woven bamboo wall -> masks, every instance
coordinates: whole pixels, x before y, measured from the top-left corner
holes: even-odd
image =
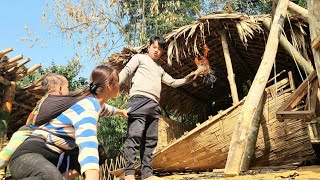
[[[159,120],[158,131],[158,143],[157,147],[155,151],[158,151],[164,148],[175,141],[177,139],[184,133],[183,125],[180,122],[174,121],[169,118],[162,116],[161,116]]]
[[[235,105],[213,117],[212,116],[205,122],[191,131],[186,135],[182,137],[172,144],[155,154],[153,164],[154,168],[160,171],[195,170],[207,170],[219,168],[224,168],[226,161],[232,134],[236,123],[240,116],[244,99],[239,104]],[[303,120],[290,120],[283,122],[279,122],[275,117],[275,112],[292,93],[289,91],[284,91],[276,97],[269,94],[264,107],[262,121],[259,129],[255,157],[252,161],[251,166],[281,165],[301,162],[306,160],[310,160],[314,158],[315,154],[308,136],[306,125]]]

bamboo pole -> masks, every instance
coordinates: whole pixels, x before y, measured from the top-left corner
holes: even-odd
[[[313,72],[314,68],[312,67],[311,63],[310,63],[304,59],[304,58],[288,40],[281,32],[280,39],[280,43],[281,45],[286,51],[297,63],[301,68],[305,69],[308,75],[309,75]],[[263,25],[270,30],[270,20],[271,19],[267,18],[263,21]]]
[[[318,0],[309,0],[307,1],[308,5],[309,20],[309,24],[311,42],[312,41],[317,38],[317,37],[320,33],[320,15],[319,11],[320,5],[320,1]],[[313,55],[317,73],[318,79],[320,79],[320,51],[314,48],[312,48]],[[320,82],[319,80],[318,82]]]
[[[250,160],[254,155],[255,151],[255,147],[258,135],[258,132],[261,120],[262,113],[266,98],[267,94],[265,93],[263,93],[261,98],[258,104],[257,109],[255,112],[255,114],[253,116],[253,120],[252,125],[249,131],[248,140],[248,146],[246,151],[244,151],[244,153],[243,157],[248,157]],[[250,161],[244,161],[242,166],[246,169],[249,169]]]
[[[0,53],[0,58],[4,56],[6,54],[14,50],[12,49],[14,48],[9,48],[2,50]]]
[[[16,83],[14,82],[12,82],[11,85],[6,87],[4,93],[4,95],[2,101],[0,112],[0,136],[2,136],[5,134],[6,134],[7,129],[7,125],[10,119],[10,114],[12,110],[12,103],[15,95]]]
[[[308,16],[309,18],[308,11],[308,10],[290,1],[289,0],[288,9],[298,14],[304,21],[309,22]]]
[[[21,54],[17,56],[9,59],[8,62],[10,64],[20,60],[23,59],[23,54],[22,56]]]
[[[31,61],[30,57],[29,59],[28,57],[27,59],[19,63],[18,62],[17,68],[21,67],[22,66]]]
[[[42,64],[37,64],[27,70],[27,73],[28,75],[33,73],[42,66],[40,65]]]
[[[252,137],[249,136],[252,126],[255,120],[254,116],[263,93],[275,59],[278,47],[281,31],[283,27],[287,11],[288,4],[288,0],[279,0],[272,23],[271,28],[262,61],[260,65],[246,99],[243,106],[241,115],[235,128],[231,140],[224,174],[227,176],[234,176],[239,175],[240,171],[244,171],[248,169],[248,165],[249,165],[252,157],[250,156],[245,157],[246,151],[254,151],[248,148],[256,147],[253,144]]]
[[[232,64],[229,51],[228,46],[226,35],[226,31],[225,29],[221,31],[219,31],[219,32],[221,39],[222,47],[224,54],[224,56],[226,64],[228,76],[228,80],[230,85],[231,93],[233,101],[233,104],[235,104],[239,102],[238,94],[237,89],[237,87],[235,81]]]

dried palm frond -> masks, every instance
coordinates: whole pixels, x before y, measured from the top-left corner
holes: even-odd
[[[239,36],[244,45],[247,46],[247,37],[250,37],[252,39],[254,35],[254,32],[259,32],[259,33],[263,31],[263,30],[259,24],[253,20],[249,18],[238,22],[236,22],[236,26],[239,34]]]
[[[172,66],[173,51],[174,46],[175,42],[175,40],[172,40],[168,46],[167,55],[167,63],[170,65],[168,66]]]

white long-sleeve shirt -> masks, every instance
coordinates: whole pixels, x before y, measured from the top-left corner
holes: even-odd
[[[122,85],[127,78],[132,76],[132,86],[130,90],[129,96],[138,95],[142,95],[150,98],[158,102],[160,101],[161,86],[161,82],[167,85],[175,88],[188,83],[188,80],[184,78],[180,79],[176,79],[172,78],[169,74],[164,71],[162,67],[155,62],[148,54],[135,54],[130,60],[122,70],[119,74],[119,79],[120,77],[119,84]]]

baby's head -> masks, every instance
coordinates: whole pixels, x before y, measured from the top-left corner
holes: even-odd
[[[67,79],[64,76],[53,73],[49,73],[51,74],[46,75],[42,82],[42,89],[47,93],[55,95],[68,95],[69,93],[68,85],[69,86]]]

